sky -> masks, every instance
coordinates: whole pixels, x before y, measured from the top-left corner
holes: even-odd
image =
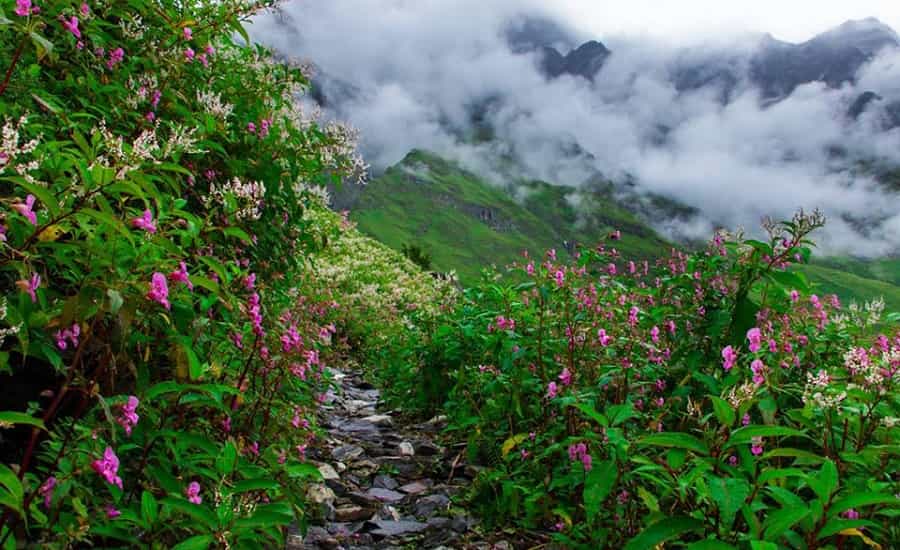
[[[555,4],[566,18],[581,29],[602,36],[612,34],[645,35],[676,40],[712,34],[738,32],[769,32],[779,39],[792,42],[801,42],[824,30],[838,25],[847,20],[876,17],[896,29],[900,29],[900,1],[894,0],[755,0],[751,2],[737,2],[733,0],[551,0],[546,5]]]
[[[798,209],[822,208],[830,220],[818,241],[829,252],[875,256],[900,252],[900,199],[831,154],[839,145],[853,158],[875,158],[900,166],[900,127],[882,132],[886,104],[900,100],[900,48],[886,50],[857,73],[857,83],[831,89],[819,82],[805,84],[774,105],[766,104],[748,78],[749,57],[762,41],[738,31],[770,32],[780,39],[800,42],[852,18],[876,17],[900,30],[894,0],[843,2],[844,8],[831,8],[832,0],[813,2],[755,0],[756,16],[743,15],[732,2],[624,0],[616,3],[578,0],[296,0],[284,4],[282,14],[257,18],[250,30],[252,37],[280,51],[315,62],[323,75],[319,81],[329,101],[326,113],[360,129],[363,154],[377,172],[400,161],[413,147],[431,150],[501,184],[509,176],[492,172],[499,159],[513,158],[522,176],[578,187],[598,173],[614,182],[634,181],[639,191],[668,197],[698,209],[702,216],[688,221],[659,219],[655,226],[672,237],[707,238],[715,226],[757,228],[763,215],[786,220]],[[513,53],[502,30],[520,14],[555,15],[564,27],[580,26],[577,41],[599,37],[613,52],[594,81],[568,76],[549,80],[538,70],[538,53]],[[716,69],[724,64],[741,79],[724,105],[718,83],[679,93],[671,77],[683,68]],[[472,142],[472,107],[487,106],[484,117],[498,138],[488,143]],[[885,99],[856,119],[847,119],[848,109],[864,90],[882,94]]]

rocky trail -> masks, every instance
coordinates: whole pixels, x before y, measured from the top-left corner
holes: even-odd
[[[329,393],[322,410],[322,425],[330,431],[327,439],[308,453],[310,460],[318,466],[324,481],[310,487],[307,495],[313,519],[305,537],[296,531],[288,537],[288,550],[422,548],[509,549],[535,546],[540,541],[479,535],[476,520],[461,506],[463,490],[472,482],[474,467],[464,465],[461,449],[446,449],[435,443],[435,438],[443,426],[440,418],[417,424],[404,424],[401,418],[379,409],[379,392],[356,372],[333,372],[339,390]]]

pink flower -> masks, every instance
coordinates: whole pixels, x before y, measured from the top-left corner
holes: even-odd
[[[859,519],[860,515],[859,512],[852,508],[843,512],[844,517],[851,520],[855,520]]]
[[[151,105],[154,109],[155,108],[157,107],[161,99],[161,91],[159,90],[155,90],[152,95],[151,100]]]
[[[53,493],[55,487],[57,483],[55,476],[50,476],[41,486],[38,492],[43,498],[45,508],[49,509],[51,505]]]
[[[759,328],[756,327],[749,329],[746,336],[749,342],[749,350],[754,353],[758,351],[761,347],[761,332]]]
[[[67,342],[71,342],[73,346],[77,347],[79,342],[78,338],[80,334],[80,327],[77,322],[73,323],[72,327],[61,331],[57,331],[54,335],[58,348],[62,350],[66,350],[68,346]]]
[[[552,399],[556,397],[558,392],[557,384],[556,383],[551,381],[548,385],[547,389],[547,393],[546,396],[551,399]]]
[[[107,64],[108,69],[112,70],[115,66],[123,61],[125,54],[124,50],[120,46],[109,53],[109,58]]]
[[[660,338],[659,337],[660,331],[658,327],[657,326],[653,326],[650,332],[652,342],[654,343],[658,343]]]
[[[83,3],[80,7],[80,11],[83,16],[88,16],[90,11],[89,7],[87,3]]]
[[[152,276],[149,290],[146,298],[157,302],[163,306],[168,310],[172,307],[168,299],[168,287],[165,275],[156,271]]]
[[[114,519],[120,516],[121,512],[112,505],[108,505],[104,508],[108,519]]]
[[[215,54],[215,50],[213,46],[210,44],[208,44],[205,48],[205,52],[210,56],[214,55]]]
[[[67,21],[64,17],[61,19],[63,27],[67,30],[74,36],[78,39],[82,38],[81,37],[81,33],[78,27],[79,21],[77,17],[73,16]]]
[[[183,30],[183,35],[185,40],[191,40],[192,38],[192,31],[190,27],[185,27]]]
[[[755,359],[751,364],[751,369],[753,373],[753,379],[754,383],[758,385],[762,385],[765,381],[764,374],[765,366],[763,362],[759,359]]]
[[[560,270],[557,270],[555,274],[555,279],[557,287],[561,287],[564,285],[565,281],[565,275],[564,271]]]
[[[569,386],[572,382],[572,375],[568,368],[564,368],[560,375],[558,377],[564,386]]]
[[[737,354],[731,345],[724,347],[721,353],[723,360],[723,368],[726,372],[733,368],[735,364],[737,358]]]
[[[194,50],[190,48],[186,48],[184,51],[184,56],[187,62],[190,63],[194,59],[195,55],[195,54]]]
[[[17,0],[16,5],[14,12],[17,15],[21,17],[27,17],[31,13],[31,9],[32,5],[30,0]]]
[[[140,228],[152,234],[156,233],[157,228],[153,220],[152,212],[147,208],[140,217],[134,218],[131,221],[131,226],[135,228]]]
[[[526,266],[526,272],[529,276],[533,276],[535,272],[534,262],[529,262]]]
[[[256,126],[254,122],[248,122],[247,127],[247,132],[255,134],[256,132]]]
[[[763,441],[762,437],[753,437],[751,441],[751,451],[753,455],[757,456],[763,454]]]
[[[253,290],[255,286],[256,277],[256,273],[252,273],[246,277],[244,281],[244,285],[247,291]]]
[[[193,290],[194,287],[191,281],[190,281],[188,272],[184,261],[181,261],[178,269],[169,274],[169,280],[176,282],[180,282],[186,285],[190,289],[188,290]]]
[[[155,113],[153,111],[149,111],[145,116],[145,118],[148,122],[152,122],[151,123],[155,121],[156,117]]]
[[[32,303],[36,303],[37,299],[36,295],[36,291],[40,285],[41,281],[40,275],[36,273],[32,273],[30,280],[20,280],[16,282],[17,286],[24,292],[25,292],[30,296]]]
[[[799,301],[799,296],[800,298],[799,292],[796,290],[792,290],[790,293],[790,297],[791,301],[795,303]]]
[[[189,484],[185,490],[185,494],[188,498],[188,501],[194,504],[202,504],[202,498],[200,495],[201,488],[198,482],[194,481]]]
[[[619,230],[615,230],[609,236],[611,240],[617,240],[621,239],[621,231]]]
[[[204,68],[208,68],[209,64],[208,58],[207,58],[206,54],[200,54],[196,56],[199,61],[200,61]]]
[[[106,447],[103,458],[93,461],[91,465],[94,470],[109,483],[115,485],[121,489],[123,488],[122,479],[116,474],[119,467],[119,460],[111,447]]]
[[[597,336],[600,344],[604,347],[608,346],[611,342],[611,338],[603,328],[598,330]]]
[[[230,417],[226,417],[222,422],[222,427],[225,432],[228,433],[231,431],[231,419]]]
[[[133,427],[137,425],[140,417],[136,414],[136,410],[139,405],[139,400],[134,396],[130,396],[125,404],[122,406],[121,413],[117,421],[124,429],[127,435],[131,435]]]
[[[24,203],[17,203],[12,205],[12,208],[21,215],[25,216],[32,225],[37,226],[37,218],[35,213],[33,210],[33,206],[35,202],[35,196],[28,194]]]
[[[743,426],[747,426],[751,423],[751,418],[749,414],[745,414],[742,418],[742,424]]]

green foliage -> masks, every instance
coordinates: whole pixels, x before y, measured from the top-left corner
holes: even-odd
[[[395,253],[364,238],[322,202],[322,186],[363,173],[354,149],[354,130],[335,123],[320,126],[296,100],[308,88],[308,67],[275,62],[268,51],[248,44],[242,22],[271,2],[77,3],[53,0],[34,3],[0,1],[0,78],[0,230],[0,368],[9,379],[34,382],[34,394],[12,396],[0,424],[20,446],[5,449],[0,474],[0,544],[7,548],[26,541],[41,547],[253,548],[282,546],[286,526],[304,522],[303,488],[319,471],[305,462],[305,449],[317,436],[315,409],[329,382],[327,366],[358,344],[377,343],[375,326],[402,327],[410,310],[424,317],[451,291]]]
[[[895,319],[877,308],[843,307],[834,296],[818,296],[792,264],[809,262],[809,233],[824,221],[801,213],[793,221],[770,227],[768,241],[728,241],[720,234],[706,249],[690,256],[677,251],[654,266],[621,258],[610,243],[583,250],[573,263],[558,259],[552,251],[542,258],[525,258],[511,268],[518,273],[510,279],[489,278],[466,290],[456,307],[437,319],[438,328],[384,372],[385,380],[408,380],[394,389],[398,403],[443,402],[451,436],[468,443],[468,459],[489,465],[474,481],[469,498],[489,526],[513,521],[522,527],[554,529],[556,541],[568,547],[807,548],[889,547],[900,535],[895,519],[900,513],[900,391],[900,334]],[[443,381],[440,393],[422,381],[426,368]]]

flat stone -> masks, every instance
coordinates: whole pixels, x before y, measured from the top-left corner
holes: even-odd
[[[324,463],[319,466],[318,469],[325,481],[340,479],[340,477],[337,472],[330,464]]]
[[[369,489],[366,493],[367,495],[376,499],[382,502],[395,503],[404,499],[405,495],[395,491],[376,487]]]
[[[407,441],[402,441],[398,447],[398,449],[400,456],[415,456],[415,450],[412,444]]]
[[[361,447],[356,445],[343,445],[345,446],[338,447],[332,450],[332,456],[337,460],[342,462],[355,459],[363,455],[365,450]]]
[[[428,528],[427,524],[421,522],[404,520],[397,521],[385,520],[375,520],[368,523],[375,527],[371,532],[375,535],[386,537],[393,537],[408,534],[418,533],[424,531]]]
[[[433,456],[441,453],[441,448],[429,441],[421,441],[416,444],[415,448],[417,453],[421,455],[428,456]]]
[[[362,422],[367,422],[372,424],[376,426],[385,427],[389,427],[393,425],[393,418],[388,415],[371,415],[361,419]]]
[[[365,419],[353,420],[340,423],[333,432],[340,433],[346,433],[356,435],[365,434],[372,435],[379,434],[378,425]]]
[[[433,515],[437,510],[446,510],[449,506],[451,501],[447,496],[440,494],[433,494],[418,499],[415,504],[413,510],[415,515],[421,517],[425,517]]]
[[[403,492],[408,494],[415,495],[425,492],[429,489],[429,485],[421,481],[415,481],[402,486],[398,489]]]
[[[376,475],[373,481],[373,487],[391,490],[395,490],[399,487],[399,483],[391,477],[386,475]]]
[[[343,522],[352,522],[366,520],[371,518],[374,513],[370,510],[357,505],[344,505],[336,508],[334,515],[336,521]]]
[[[370,460],[364,460],[353,463],[350,468],[353,473],[363,478],[367,478],[380,469],[380,466],[376,463]]]

